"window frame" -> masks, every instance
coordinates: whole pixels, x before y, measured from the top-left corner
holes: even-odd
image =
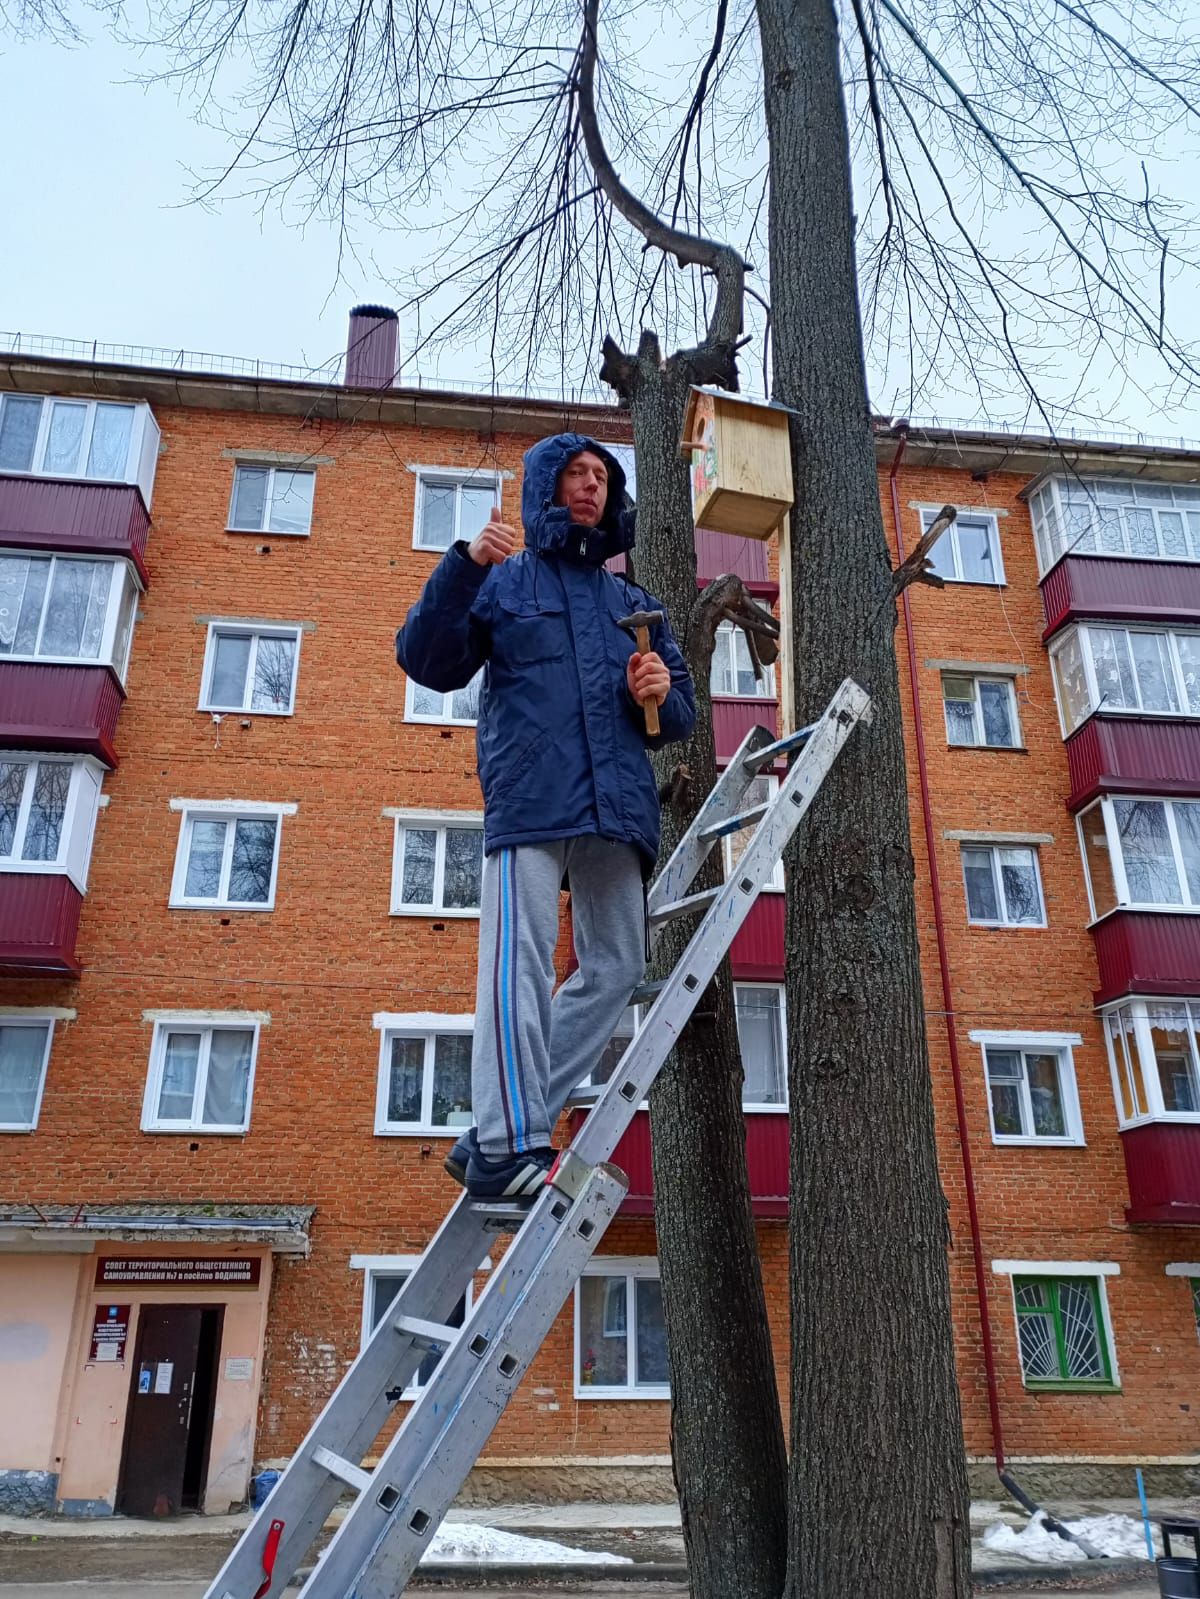
[[[143,589],[134,564],[125,557],[84,551],[63,552],[0,544],[0,558],[48,560],[50,567],[37,630],[34,652],[0,653],[0,666],[17,663],[106,668],[113,670],[122,685],[126,680],[138,605]],[[44,635],[48,607],[58,564],[75,561],[104,565],[110,568],[108,595],[105,601],[100,648],[96,656],[68,655],[40,652],[36,647]],[[118,660],[117,651],[122,611],[127,597],[132,599],[131,623]]]
[[[1107,476],[1078,479],[1087,492],[1089,519],[1087,530],[1072,531],[1071,523],[1076,507],[1072,506],[1070,516],[1061,491],[1068,479],[1049,474],[1026,490],[1039,565],[1039,579],[1045,576],[1059,561],[1071,553],[1091,558],[1165,562],[1173,564],[1200,564],[1199,555],[1134,553],[1130,547],[1127,508],[1150,511],[1158,550],[1165,548],[1159,517],[1160,507],[1179,513],[1184,521],[1183,535],[1190,548],[1200,548],[1200,533],[1194,537],[1188,514],[1200,514],[1200,496],[1193,485]],[[1123,543],[1121,550],[1099,548],[1100,518],[1095,514],[1100,507],[1117,512]],[[1159,497],[1138,501],[1137,488],[1171,492],[1170,506]],[[1106,501],[1100,501],[1098,489],[1116,485],[1128,491],[1119,501],[1115,493]],[[1086,548],[1079,541],[1090,532],[1093,547]],[[1053,513],[1053,528],[1047,509]]]
[[[1164,721],[1200,721],[1200,691],[1196,696],[1196,709],[1189,708],[1190,698],[1178,645],[1181,638],[1194,638],[1200,647],[1200,629],[1130,624],[1115,620],[1072,623],[1056,636],[1049,649],[1056,701],[1064,737],[1068,737],[1095,715]],[[1145,635],[1165,640],[1171,682],[1178,704],[1176,709],[1158,710],[1146,708],[1131,649],[1132,678],[1138,702],[1134,707],[1108,703],[1100,689],[1092,640],[1095,631],[1132,635]],[[1083,668],[1088,700],[1087,710],[1077,721],[1071,721],[1057,663],[1073,641],[1077,647]]]
[[[198,710],[211,714],[226,715],[288,717],[294,714],[298,680],[303,625],[298,623],[265,623],[222,618],[210,620],[207,627]],[[260,639],[290,639],[294,646],[289,700],[286,709],[255,708],[245,703],[240,708],[212,703],[211,682],[216,663],[216,645],[219,637],[248,637],[252,640],[243,693],[243,702],[251,699]]]
[[[473,1036],[475,1014],[380,1012],[373,1017],[373,1026],[380,1034],[376,1087],[374,1133],[376,1137],[436,1137],[454,1140],[468,1127],[474,1124],[474,1117],[463,1123],[442,1125],[434,1123],[431,1116],[434,1078],[436,1039],[442,1035]],[[424,1048],[420,1121],[413,1123],[389,1121],[387,1113],[390,1084],[391,1042],[397,1038],[421,1038]]]
[[[0,1008],[0,1029],[21,1027],[34,1028],[45,1027],[46,1033],[41,1065],[30,1119],[26,1122],[12,1122],[0,1121],[0,1134],[22,1134],[36,1132],[48,1074],[48,1069],[56,1021],[61,1018],[53,1012],[36,1008],[15,1007],[11,1008]]]
[[[577,1278],[573,1292],[573,1397],[577,1400],[670,1400],[670,1384],[637,1384],[629,1381],[623,1386],[584,1384],[581,1375],[581,1290],[584,1279],[590,1277],[613,1278],[623,1277],[626,1282],[626,1369],[628,1374],[636,1369],[635,1354],[637,1318],[635,1304],[636,1290],[630,1286],[638,1280],[661,1281],[658,1259],[652,1256],[639,1257],[627,1256],[599,1257],[593,1256]]]
[[[774,894],[787,892],[783,858],[781,854],[773,867],[771,877],[762,885],[761,892]],[[732,835],[725,835],[721,841],[721,854],[724,877],[727,882],[733,872]],[[754,782],[764,778],[768,784],[768,803],[778,795],[781,779],[779,775],[771,771],[758,772]],[[727,770],[727,762],[719,767],[718,775]]]
[[[462,503],[460,491],[463,487],[489,487],[495,496],[494,503],[503,507],[502,491],[504,474],[500,471],[474,470],[457,467],[419,466],[412,469],[416,479],[414,491],[413,549],[428,554],[443,556],[460,538]],[[424,514],[424,487],[427,483],[456,489],[453,534],[448,546],[428,545],[422,541]]]
[[[731,681],[736,681],[736,637],[743,631],[736,624],[726,620],[719,623],[714,635],[714,648],[710,666],[710,698],[720,701],[737,701],[768,702],[777,700],[777,689],[774,663],[763,663],[762,691],[746,695],[735,692],[729,693],[715,689],[713,683],[716,667],[718,650],[724,650],[728,644],[728,651]]]
[[[1112,1263],[1040,1262],[1013,1262],[993,1262],[993,1269],[1009,1275],[1014,1321],[1015,1350],[1024,1388],[1030,1392],[1120,1392],[1121,1385],[1106,1286],[1106,1277],[1119,1275],[1120,1267]],[[1020,1318],[1037,1312],[1020,1310],[1017,1303],[1018,1285],[1030,1281],[1040,1281],[1055,1285],[1050,1310],[1054,1323],[1057,1350],[1061,1358],[1063,1346],[1057,1284],[1068,1278],[1087,1281],[1090,1286],[1102,1362],[1107,1375],[1100,1379],[1068,1377],[1030,1378],[1025,1370],[1020,1337]]]
[[[394,819],[390,912],[392,916],[421,917],[443,919],[479,919],[481,907],[442,907],[448,831],[483,831],[484,821],[483,812],[426,811],[407,808],[388,809],[385,814]],[[402,900],[403,884],[403,833],[407,830],[436,832],[434,871],[434,900],[430,905],[406,903]],[[481,856],[480,887],[481,898],[483,865]]]
[[[26,764],[31,770],[26,773],[14,836],[14,849],[25,842],[37,766],[49,764],[67,765],[71,771],[57,855],[53,861],[25,860],[16,854],[0,857],[0,873],[63,875],[68,877],[81,894],[85,894],[104,775],[107,770],[94,756],[16,749],[0,749],[0,764]]]
[[[1193,1070],[1200,1083],[1200,997],[1144,995],[1122,997],[1103,1007],[1100,1013],[1120,1130],[1160,1123],[1200,1125],[1200,1110],[1192,1112],[1166,1109],[1153,1041],[1153,1028],[1149,1013],[1149,1006],[1162,1005],[1185,1010],[1189,1019],[1189,1035]],[[1128,1049],[1129,1034],[1123,1024],[1126,1020],[1132,1023],[1133,1052]],[[1132,1116],[1127,1112],[1123,1081],[1128,1089],[1128,1102],[1134,1109]],[[1146,1108],[1144,1113],[1138,1111],[1139,1096]]]
[[[225,532],[229,533],[277,538],[311,538],[316,505],[315,495],[317,468],[299,464],[275,463],[248,458],[234,460]],[[302,530],[272,528],[269,524],[273,508],[276,476],[281,472],[294,476],[303,475],[313,478],[313,492],[309,508],[309,525]],[[268,479],[263,508],[263,524],[257,527],[239,526],[233,523],[234,508],[236,503],[238,474],[242,471],[268,472]]]
[[[360,1337],[360,1352],[366,1348],[374,1331],[370,1324],[374,1295],[374,1286],[377,1278],[403,1275],[406,1284],[425,1258],[420,1252],[395,1255],[351,1255],[350,1270],[362,1270],[363,1276]],[[414,1377],[404,1388],[400,1396],[401,1401],[412,1402],[419,1398],[426,1385],[418,1380],[420,1367]],[[464,1323],[471,1313],[475,1296],[473,1279],[467,1284],[464,1295]],[[485,1257],[479,1268],[481,1272],[490,1269],[491,1261]]]
[[[941,673],[943,714],[945,722],[948,748],[954,750],[1012,751],[1025,749],[1018,709],[1014,678],[1005,674],[965,671],[952,671],[943,669]],[[981,735],[970,745],[952,740],[950,720],[946,707],[946,680],[951,678],[966,679],[972,683],[973,720],[976,733],[982,735],[984,727],[980,690],[980,685],[986,683],[1006,687],[1013,741],[1008,744],[987,743]]]
[[[960,841],[960,865],[964,887],[964,898],[968,926],[1015,931],[1030,931],[1043,930],[1048,927],[1048,920],[1045,893],[1041,872],[1039,847],[1035,844],[1006,842],[993,842],[986,839]],[[998,859],[999,851],[1020,849],[1027,850],[1033,858],[1041,915],[1039,922],[1007,920],[1007,903]],[[965,854],[966,850],[987,850],[991,856],[993,882],[997,903],[1004,908],[1005,918],[999,920],[978,918],[972,916],[966,872]]]
[[[297,814],[298,806],[295,802],[213,801],[190,799],[171,799],[169,809],[182,813],[168,904],[170,909],[266,912],[274,910],[275,904],[284,816]],[[259,820],[274,819],[276,823],[269,894],[267,900],[260,902],[231,901],[227,898],[201,899],[184,895],[193,827],[197,820],[228,823],[223,852],[221,881],[228,887],[236,822],[240,820]]]
[[[991,1138],[994,1145],[1024,1147],[1082,1147],[1086,1145],[1074,1058],[1074,1048],[1083,1044],[1082,1035],[1077,1033],[1012,1030],[972,1030],[968,1035],[980,1048]],[[1039,1135],[1035,1133],[999,1134],[996,1129],[992,1102],[988,1060],[989,1049],[1020,1053],[1022,1061],[1021,1095],[1023,1122],[1032,1127],[1033,1120],[1025,1058],[1026,1053],[1057,1054],[1059,1061],[1059,1081],[1066,1133],[1062,1135]]]
[[[242,1137],[249,1132],[261,1029],[265,1023],[261,1014],[245,1012],[183,1011],[153,1014],[154,1028],[140,1126],[144,1133]],[[198,1103],[203,1111],[213,1034],[219,1031],[251,1032],[250,1060],[246,1083],[244,1118],[240,1125],[203,1123],[193,1116],[186,1121],[160,1119],[157,1108],[161,1093],[167,1041],[172,1032],[199,1032],[201,1039],[193,1097],[193,1113]]]
[[[451,709],[454,695],[464,690],[449,690],[442,694],[442,709],[437,715],[414,710],[415,689],[425,687],[419,684],[411,677],[406,677],[404,719],[406,723],[433,726],[467,727],[474,728],[478,721],[477,717],[466,718],[453,716]],[[480,681],[480,692],[482,692],[483,667],[470,682]],[[425,689],[427,693],[436,691]]]
[[[1152,911],[1157,914],[1195,915],[1200,912],[1200,898],[1191,899],[1174,810],[1176,804],[1195,804],[1200,808],[1200,801],[1162,795],[1120,792],[1100,796],[1076,815],[1075,822],[1093,925],[1122,910]],[[1162,805],[1178,885],[1182,896],[1180,901],[1165,903],[1132,899],[1115,814],[1115,802],[1138,803]],[[1116,904],[1100,912],[1093,885],[1084,836],[1085,818],[1092,816],[1098,806],[1101,811]]]
[[[953,573],[940,573],[945,582],[991,588],[1006,587],[1006,580],[999,523],[1000,519],[996,511],[986,507],[960,507],[956,518],[935,543],[935,548],[945,540],[950,540],[948,547],[952,553]],[[994,546],[993,578],[989,580],[963,576],[963,565],[959,540],[959,518],[989,522]],[[919,507],[922,537],[927,533],[943,508],[923,505]]]
[[[39,399],[41,407],[30,466],[26,468],[7,466],[0,468],[0,475],[68,482],[116,483],[140,487],[145,504],[149,507],[156,463],[159,430],[145,401],[120,400],[71,394],[34,394],[13,390],[0,393],[0,421],[8,399]],[[100,406],[124,409],[133,412],[123,475],[117,478],[88,476],[86,466],[93,440],[96,414]],[[53,408],[56,403],[80,405],[88,408],[78,454],[83,469],[71,472],[45,470],[44,463],[49,438]]]

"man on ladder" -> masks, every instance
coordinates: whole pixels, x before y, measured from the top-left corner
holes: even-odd
[[[665,618],[653,625],[649,650],[638,650],[626,627],[630,612],[657,610],[651,596],[608,571],[604,563],[633,547],[635,515],[617,459],[587,436],[563,433],[542,441],[525,454],[522,508],[526,549],[516,553],[516,534],[496,509],[476,539],[453,545],[434,570],[396,638],[397,660],[413,680],[440,693],[463,688],[483,669],[477,728],[478,769],[484,797],[484,862],[471,1096],[478,1125],[458,1139],[445,1167],[477,1199],[534,1195],[554,1163],[551,1133],[571,1090],[593,1070],[645,968],[645,885],[656,862],[660,833],[659,800],[647,750],[688,737],[696,717],[691,679]],[[565,879],[570,889],[578,969],[552,998],[559,890]],[[657,707],[659,732],[647,732],[649,706]]]

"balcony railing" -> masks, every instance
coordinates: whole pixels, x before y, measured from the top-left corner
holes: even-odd
[[[1041,584],[1047,638],[1070,621],[1085,618],[1105,618],[1129,621],[1200,622],[1200,563],[1139,560],[1113,557],[1068,556],[1057,563]]]
[[[147,581],[145,554],[150,518],[137,486],[0,475],[0,547],[33,548],[93,555],[126,556],[134,561],[144,585]]]
[[[1200,1124],[1153,1122],[1123,1130],[1120,1135],[1126,1166],[1130,1197],[1127,1218],[1132,1223],[1159,1225],[1168,1224],[1200,1226]]]
[[[753,1214],[761,1218],[785,1218],[787,1214],[789,1155],[788,1116],[782,1112],[751,1112],[746,1115],[746,1145]],[[644,1109],[637,1111],[629,1128],[617,1145],[612,1161],[629,1177],[629,1191],[620,1208],[621,1214],[629,1216],[652,1216],[654,1211],[649,1112]],[[572,1136],[587,1112],[576,1110],[571,1115]]]
[[[113,737],[125,694],[108,667],[51,665],[6,662],[0,657],[0,748],[76,752],[94,755],[111,768],[118,764]]]
[[[21,977],[42,976],[78,977],[80,969],[75,952],[82,900],[80,891],[66,875],[0,873],[0,975]]]
[[[1200,720],[1174,720],[1098,714],[1086,721],[1066,742],[1070,787],[1069,806],[1078,810],[1102,793],[1125,793],[1200,796]]]
[[[1200,992],[1200,912],[1165,913],[1119,909],[1093,926],[1100,982],[1095,998],[1097,1004],[1105,1004],[1129,994],[1194,995]]]

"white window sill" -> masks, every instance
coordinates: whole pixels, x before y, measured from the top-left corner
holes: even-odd
[[[407,1137],[438,1138],[456,1140],[475,1124],[473,1120],[454,1126],[403,1124],[376,1126],[374,1130],[375,1136],[392,1138]]]
[[[429,919],[479,919],[481,913],[479,908],[464,908],[440,909],[435,907],[411,906],[398,907],[393,906],[389,914],[394,917],[413,917]]]
[[[20,469],[5,466],[0,472],[0,476],[51,482],[78,483],[84,482],[104,486],[116,486],[130,488],[141,487],[135,478],[89,477],[82,473],[51,472]]]
[[[1032,931],[1047,930],[1048,922],[1032,923],[1024,922],[1012,923],[992,921],[981,921],[968,918],[968,926],[982,930],[997,931]]]
[[[1119,1121],[1119,1131],[1137,1130],[1144,1127],[1162,1125],[1200,1126],[1200,1112],[1165,1112],[1161,1115],[1149,1115],[1126,1121]]]
[[[990,580],[961,578],[945,574],[937,574],[943,576],[946,585],[965,586],[975,586],[996,589],[1001,589],[1007,586],[1006,579],[994,579]]]
[[[149,1135],[244,1137],[248,1132],[248,1126],[224,1126],[181,1124],[147,1124],[143,1123],[140,1130]]]
[[[749,1104],[743,1103],[742,1108],[744,1114],[751,1115],[773,1115],[786,1116],[790,1110],[787,1104]]]
[[[993,1145],[1000,1147],[1043,1147],[1082,1148],[1086,1147],[1086,1140],[1082,1137],[1025,1135],[1021,1136],[992,1134]]]
[[[1028,753],[1028,747],[1023,745],[1003,745],[954,743],[948,740],[946,746],[947,750],[982,753]]]
[[[204,901],[170,898],[168,902],[168,908],[193,911],[242,912],[270,912],[275,908],[273,900],[261,903],[249,903]]]
[[[10,1124],[0,1123],[0,1135],[7,1134],[29,1134],[36,1130],[36,1126],[34,1123],[24,1124]]]
[[[630,1388],[620,1388],[583,1384],[576,1382],[574,1392],[575,1399],[597,1400],[641,1401],[648,1400],[661,1401],[671,1399],[669,1385],[640,1387],[636,1389]]]
[[[268,538],[311,538],[311,529],[301,532],[290,530],[255,529],[226,526],[225,531],[230,534]]]
[[[29,664],[47,666],[67,665],[72,667],[103,668],[117,672],[116,665],[111,658],[56,655],[38,655],[13,653],[4,655],[0,660],[5,664]]]
[[[48,875],[68,875],[66,865],[57,862],[29,861],[9,858],[0,861],[0,872]],[[9,752],[5,751],[6,758]]]
[[[243,718],[262,717],[286,718],[294,715],[294,708],[286,710],[272,710],[260,708],[248,709],[237,707],[201,704],[197,709],[199,713],[224,717],[239,717]]]
[[[414,538],[412,548],[416,551],[440,556],[446,554],[453,546],[453,542],[449,545],[445,546],[427,545],[419,542]]]
[[[475,728],[477,724],[477,719],[465,720],[458,720],[442,717],[425,716],[414,713],[404,716],[405,723],[412,725],[423,725],[447,727]]]
[[[1088,925],[1089,931],[1105,922],[1113,916],[1122,912],[1131,912],[1137,914],[1168,915],[1185,917],[1195,917],[1200,915],[1200,906],[1192,906],[1173,904],[1161,905],[1137,902],[1119,904],[1097,916]]]

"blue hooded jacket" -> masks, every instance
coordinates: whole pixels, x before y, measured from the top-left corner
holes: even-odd
[[[484,851],[591,834],[632,844],[639,850],[647,877],[654,866],[660,838],[660,807],[647,749],[686,738],[694,725],[695,711],[691,678],[667,623],[651,629],[651,644],[671,673],[672,687],[659,712],[661,734],[653,740],[646,735],[643,710],[627,691],[626,668],[636,640],[617,622],[634,611],[662,609],[647,592],[608,571],[603,563],[633,547],[635,517],[620,463],[592,438],[568,432],[539,441],[525,456],[522,507],[526,548],[496,566],[473,563],[462,540],[450,548],[436,567],[396,637],[398,664],[418,683],[440,693],[462,688],[484,667],[477,726],[477,761],[485,808]],[[560,472],[584,449],[600,456],[608,469],[608,496],[603,518],[595,529],[571,523],[567,509],[553,504]]]

